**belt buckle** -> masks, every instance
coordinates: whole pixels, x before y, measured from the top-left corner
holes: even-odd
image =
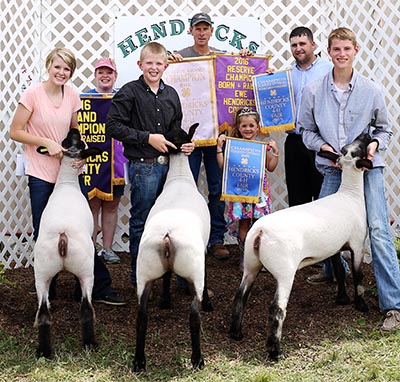
[[[158,164],[163,165],[164,165],[168,164],[169,158],[167,156],[163,156],[161,155],[156,158]]]

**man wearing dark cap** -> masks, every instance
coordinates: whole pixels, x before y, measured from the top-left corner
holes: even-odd
[[[189,157],[190,166],[196,183],[198,180],[202,159],[205,167],[208,189],[208,204],[211,220],[211,229],[208,247],[208,252],[216,258],[221,260],[229,258],[229,252],[224,245],[224,236],[226,229],[226,223],[224,215],[225,203],[220,200],[222,187],[222,174],[217,162],[216,145],[214,146],[208,146],[196,147]],[[175,52],[169,56],[169,61],[182,61],[183,58],[207,56],[220,51],[208,45],[210,39],[214,30],[212,25],[212,21],[209,15],[205,13],[197,13],[190,19],[190,32],[194,39],[194,45]]]
[[[177,61],[181,60],[182,58],[193,57],[198,57],[203,56],[210,55],[214,52],[221,52],[214,48],[208,46],[208,44],[210,39],[213,34],[214,30],[211,19],[209,15],[205,13],[198,13],[191,18],[190,25],[190,32],[194,39],[194,45],[183,49],[173,53],[170,57],[170,59]]]

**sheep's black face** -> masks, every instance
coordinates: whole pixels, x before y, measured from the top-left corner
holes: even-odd
[[[345,157],[348,153],[353,158],[358,158],[362,159],[367,157],[367,147],[370,142],[371,142],[371,138],[369,134],[365,133],[362,133],[350,144],[343,147],[341,151]]]
[[[190,128],[188,133],[183,130],[184,129],[179,128],[175,128],[171,130],[164,135],[167,140],[174,144],[177,148],[176,150],[170,147],[168,147],[169,154],[170,153],[176,153],[180,152],[181,146],[186,143],[190,143],[194,134],[195,131],[199,124],[197,123],[193,125]]]
[[[74,158],[79,157],[81,153],[85,148],[85,145],[81,138],[80,132],[76,129],[71,129],[68,133],[67,137],[62,141],[62,147],[68,150],[69,151],[64,152],[64,155]]]
[[[168,147],[168,149],[169,153],[176,153],[180,151],[182,145],[186,143],[190,142],[190,140],[188,140],[188,134],[182,129],[173,129],[165,134],[165,138],[176,146],[177,148],[176,150],[171,147]]]

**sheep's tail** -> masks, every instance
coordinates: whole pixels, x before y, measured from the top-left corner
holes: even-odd
[[[166,267],[172,263],[174,255],[174,249],[173,244],[171,238],[168,233],[166,233],[163,239],[162,243],[161,260]]]
[[[164,256],[164,257],[168,259],[171,255],[172,245],[171,239],[168,233],[167,232],[163,239],[162,244],[162,253]]]
[[[58,248],[59,255],[64,258],[67,254],[68,244],[68,239],[67,235],[63,232],[64,233],[60,233],[59,237]]]
[[[263,233],[263,232],[261,229],[258,234],[255,238],[253,244],[254,253],[259,259],[259,250],[261,245],[261,241]]]

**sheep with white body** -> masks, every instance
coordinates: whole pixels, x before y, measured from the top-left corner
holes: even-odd
[[[192,351],[191,362],[194,368],[202,368],[204,364],[200,346],[200,339],[201,319],[198,305],[202,303],[203,310],[210,311],[212,307],[207,292],[205,266],[205,254],[210,232],[210,218],[208,208],[203,196],[199,193],[189,165],[188,157],[179,151],[174,153],[170,151],[170,160],[168,174],[162,191],[149,213],[140,242],[137,260],[137,293],[139,305],[137,314],[136,343],[136,349],[133,370],[137,372],[146,369],[145,349],[145,340],[147,328],[147,305],[152,286],[155,280],[164,276],[164,286],[162,300],[162,307],[168,307],[170,300],[169,283],[172,271],[186,280],[193,295],[190,312],[190,329],[192,344]],[[190,142],[198,124],[194,124],[187,133],[181,129],[174,129],[164,136],[179,149],[182,144]]]
[[[286,310],[296,271],[304,267],[321,261],[336,253],[334,264],[335,274],[338,284],[338,292],[336,300],[337,304],[348,304],[350,300],[345,289],[345,274],[339,258],[338,252],[345,249],[350,249],[355,293],[355,308],[361,311],[367,311],[368,309],[363,298],[363,289],[361,283],[363,277],[361,269],[363,255],[362,251],[367,232],[367,223],[364,197],[363,174],[362,168],[372,169],[372,162],[366,158],[366,151],[371,138],[366,134],[362,134],[352,143],[342,149],[342,156],[331,152],[321,152],[317,154],[334,161],[343,168],[341,186],[336,193],[309,203],[277,211],[258,220],[249,231],[245,242],[244,271],[241,284],[234,298],[230,335],[234,340],[243,338],[242,329],[243,311],[253,284],[260,269],[264,266],[273,276],[277,282],[276,293],[269,310],[267,349],[270,359],[277,360],[282,356],[281,345],[282,326],[286,315]]]
[[[49,287],[54,276],[63,270],[67,270],[76,276],[80,283],[82,294],[80,316],[84,346],[95,346],[94,325],[95,316],[91,301],[91,297],[94,280],[94,245],[92,240],[93,226],[93,218],[88,203],[79,186],[78,169],[71,167],[73,160],[82,159],[101,153],[97,148],[86,149],[77,129],[71,129],[62,145],[65,149],[59,172],[55,186],[41,217],[39,234],[33,250],[35,282],[38,301],[38,308],[35,323],[39,330],[39,345],[37,351],[38,356],[50,357],[52,352],[50,334],[51,319],[49,297]]]

